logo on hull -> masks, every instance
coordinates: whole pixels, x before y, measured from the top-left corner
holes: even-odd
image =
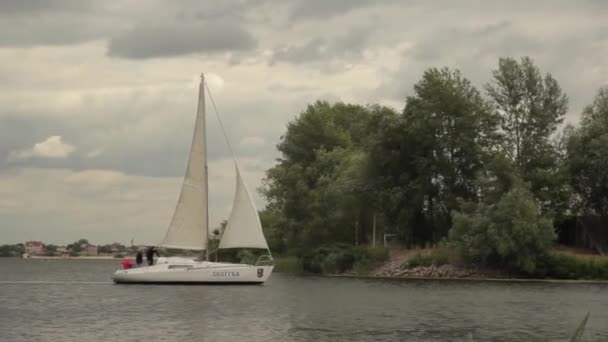
[[[257,274],[258,278],[262,278],[264,273],[264,269],[263,268],[259,268],[257,271]]]
[[[213,274],[214,277],[239,277],[240,275],[238,271],[214,271]]]

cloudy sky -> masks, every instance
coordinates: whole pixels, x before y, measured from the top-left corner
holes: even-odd
[[[176,202],[192,134],[199,74],[204,71],[251,190],[259,186],[264,172],[277,156],[275,146],[289,121],[315,99],[384,104],[400,110],[406,97],[427,66],[457,67],[479,87],[486,83],[500,56],[532,56],[543,71],[553,73],[571,99],[568,120],[575,123],[582,107],[591,101],[597,87],[608,83],[608,2],[601,0],[575,1],[530,1],[306,0],[139,1],[9,0],[0,2],[0,244],[36,239],[63,244],[85,236],[96,243],[136,241],[142,243],[157,243],[164,234]],[[209,118],[211,223],[216,224],[228,215],[234,189],[232,164],[215,119]],[[256,194],[257,206],[265,205]]]

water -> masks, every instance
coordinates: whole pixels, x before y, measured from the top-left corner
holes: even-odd
[[[264,286],[171,286],[113,285],[109,277],[117,265],[113,260],[25,260],[0,258],[0,341],[316,341],[464,341],[468,333],[472,333],[476,341],[567,341],[587,312],[592,312],[584,335],[588,341],[608,341],[608,285],[596,284],[516,283],[350,279],[284,275],[275,273]]]

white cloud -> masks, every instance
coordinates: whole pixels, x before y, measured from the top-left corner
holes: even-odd
[[[87,238],[95,243],[107,243],[115,241],[127,243],[133,236],[138,243],[158,243],[166,231],[179,194],[182,177],[155,177],[131,175],[112,170],[92,169],[77,171],[66,169],[34,168],[22,168],[12,172],[0,173],[0,214],[2,226],[2,243],[13,243],[29,239],[41,239],[50,243],[67,243],[82,237]],[[210,202],[210,227],[217,227],[230,214],[235,184],[234,162],[230,159],[211,162],[209,166]],[[261,167],[255,159],[240,159],[241,172],[258,208],[263,208],[263,202],[255,190],[260,184],[265,165]]]
[[[241,140],[239,144],[240,146],[248,148],[264,146],[266,141],[263,137],[255,136],[250,136],[242,139]]]
[[[215,94],[215,93],[219,93],[223,90],[225,85],[225,81],[220,75],[213,73],[209,73],[205,74],[205,79],[211,91]]]
[[[0,198],[10,198],[11,202],[0,202],[0,212],[4,242],[18,242],[28,238],[41,239],[53,243],[67,243],[84,236],[97,243],[117,241],[128,242],[134,234],[139,234],[136,240],[148,242],[157,241],[169,219],[177,197],[180,179],[176,177],[154,177],[132,176],[120,172],[105,170],[95,170],[75,171],[64,169],[32,168],[22,168],[15,172],[0,174]]]
[[[103,154],[104,150],[103,148],[96,148],[96,149],[89,151],[86,155],[87,158],[94,158]]]
[[[44,158],[59,159],[66,158],[75,151],[75,146],[63,142],[61,136],[50,136],[42,142],[35,144],[32,148],[19,151],[13,151],[9,157],[10,160],[21,159],[26,159],[34,157]]]

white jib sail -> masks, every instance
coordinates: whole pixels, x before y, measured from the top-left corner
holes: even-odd
[[[208,214],[207,195],[206,143],[205,102],[204,93],[205,89],[204,80],[201,80],[199,91],[199,98],[196,121],[186,174],[183,182],[180,196],[172,219],[166,234],[161,244],[162,247],[196,250],[205,250],[207,243]]]
[[[253,248],[268,249],[268,245],[264,236],[261,224],[256,207],[252,200],[249,192],[241,176],[238,166],[235,161],[236,177],[236,187],[232,210],[229,219],[222,236],[219,246],[219,248]]]

